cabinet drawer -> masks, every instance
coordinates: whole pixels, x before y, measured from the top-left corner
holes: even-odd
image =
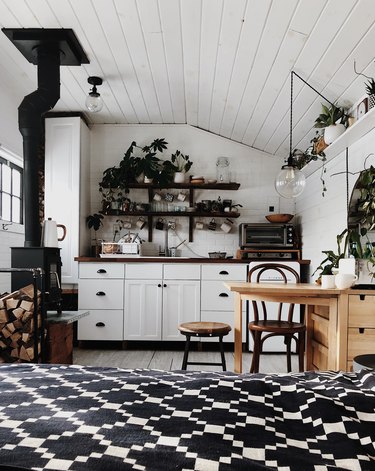
[[[123,291],[124,281],[115,279],[105,280],[88,279],[86,280],[80,280],[79,285],[78,299],[79,301],[79,309],[123,309]]]
[[[200,268],[201,268],[199,264],[187,264],[184,263],[180,264],[164,264],[164,274],[163,276],[165,280],[200,280]]]
[[[375,296],[365,295],[363,300],[360,299],[360,295],[349,295],[349,318],[348,323],[349,327],[360,327],[375,328]]]
[[[212,280],[235,281],[246,281],[247,271],[247,264],[237,264],[239,265],[231,264],[203,264],[202,267],[202,280]]]
[[[366,329],[352,328],[348,328],[348,348],[347,361],[353,360],[354,356],[365,354],[370,354],[374,352],[375,340],[375,329],[371,329],[365,328]]]
[[[233,314],[234,306],[234,298],[233,293],[228,290],[221,281],[201,281],[201,309],[205,311],[232,311]],[[247,303],[243,303],[244,306]]]
[[[126,279],[139,279],[137,280],[146,279],[155,279],[162,280],[162,264],[156,263],[131,263],[126,265]]]
[[[90,314],[87,316],[78,320],[78,327],[77,336],[78,340],[123,340],[122,334],[123,334],[123,310],[109,310],[105,311],[101,310],[90,310]]]
[[[113,278],[124,278],[124,264],[120,263],[93,263],[79,263],[79,278],[96,278],[100,279]]]

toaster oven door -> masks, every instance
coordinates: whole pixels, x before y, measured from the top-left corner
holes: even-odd
[[[243,229],[242,240],[242,245],[246,247],[286,247],[285,232],[285,226],[279,226],[268,224],[264,225],[245,225]]]

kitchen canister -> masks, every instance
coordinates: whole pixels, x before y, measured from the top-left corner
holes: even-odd
[[[64,240],[66,236],[66,228],[63,224],[58,224],[50,218],[43,222],[42,231],[42,241],[41,245],[44,247],[49,247],[58,248],[58,242]],[[58,229],[62,229],[63,232],[62,237],[58,238]]]

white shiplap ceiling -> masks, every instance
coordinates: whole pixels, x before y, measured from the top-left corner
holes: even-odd
[[[101,76],[105,82],[98,88],[106,104],[100,113],[87,115],[91,123],[186,123],[273,154],[286,155],[288,147],[290,96],[290,70],[294,70],[330,100],[346,106],[355,103],[365,94],[364,83],[366,79],[355,74],[353,68],[354,59],[358,71],[375,77],[375,0],[0,0],[0,26],[10,28],[73,28],[91,63],[78,67],[61,67],[61,98],[53,111],[85,111],[84,102],[90,87],[87,81],[89,75]],[[18,96],[24,96],[36,89],[36,66],[29,64],[4,34],[0,34],[0,86]],[[294,82],[294,147],[306,148],[314,133],[312,125],[321,108],[322,99],[297,78]]]

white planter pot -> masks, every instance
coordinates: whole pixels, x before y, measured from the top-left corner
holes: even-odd
[[[185,173],[183,172],[176,172],[174,175],[174,182],[177,183],[184,183],[185,181]]]
[[[150,178],[145,176],[144,179],[144,183],[148,183],[149,184],[153,183],[153,178]]]
[[[335,275],[322,275],[321,278],[321,287],[324,289],[331,289],[335,288]]]
[[[342,124],[335,124],[329,126],[324,129],[324,140],[327,145],[328,145],[334,142],[340,135],[344,133],[346,129],[344,125]]]

